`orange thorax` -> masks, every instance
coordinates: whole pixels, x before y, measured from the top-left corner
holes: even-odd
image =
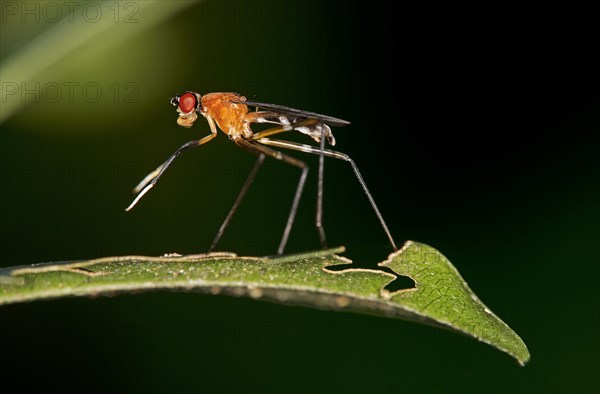
[[[244,104],[235,103],[231,101],[244,101],[246,98],[235,93],[209,93],[201,97],[202,109],[203,116],[208,116],[214,119],[220,129],[233,139],[243,136],[247,138],[253,135],[245,120],[249,108]]]

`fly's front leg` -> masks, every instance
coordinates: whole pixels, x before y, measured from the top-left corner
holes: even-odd
[[[213,119],[209,117],[207,117],[208,122],[211,129],[211,134],[200,139],[191,141],[183,145],[178,149],[162,164],[155,170],[146,176],[134,189],[134,193],[139,193],[134,200],[126,210],[126,211],[130,211],[138,202],[156,183],[177,157],[183,152],[195,147],[200,146],[211,140],[217,136],[217,131],[215,123]]]

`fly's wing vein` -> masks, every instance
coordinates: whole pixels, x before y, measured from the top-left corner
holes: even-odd
[[[327,125],[338,127],[345,126],[351,124],[348,121],[341,119],[308,111],[293,108],[275,104],[270,104],[253,101],[235,101],[235,103],[244,104],[251,107],[256,107],[260,109],[265,110],[284,117],[290,121],[290,123],[294,123],[301,119],[315,119]]]

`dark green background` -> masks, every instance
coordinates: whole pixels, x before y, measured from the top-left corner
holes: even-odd
[[[131,188],[181,144],[209,132],[202,118],[190,131],[180,128],[168,99],[179,91],[237,91],[253,99],[315,111],[350,120],[351,127],[334,130],[338,149],[355,158],[398,243],[410,239],[430,244],[449,257],[482,300],[523,338],[533,355],[525,369],[491,347],[445,331],[401,321],[280,306],[248,300],[195,294],[159,293],[92,299],[69,299],[1,307],[0,312],[0,355],[2,387],[14,380],[18,389],[59,387],[78,392],[401,392],[596,393],[600,390],[598,280],[600,83],[592,60],[597,32],[580,19],[586,11],[545,16],[539,11],[485,9],[389,9],[377,3],[227,1],[197,4],[151,29],[121,41],[110,35],[94,39],[50,68],[42,82],[97,82],[103,89],[102,100],[93,104],[77,94],[74,101],[29,103],[0,127],[0,196],[1,266],[126,254],[196,253],[206,251],[254,160],[221,135],[205,147],[184,155],[131,213],[122,211],[132,201]],[[299,172],[278,163],[267,163],[219,247],[242,254],[263,255],[275,253]],[[330,245],[347,245],[347,256],[367,266],[385,258],[390,248],[348,165],[330,160],[326,164],[325,224]],[[303,156],[313,169],[287,251],[295,252],[319,248],[314,222],[316,159]],[[2,60],[50,26],[10,18],[3,23]],[[136,87],[132,103],[110,90],[115,82],[123,94]]]

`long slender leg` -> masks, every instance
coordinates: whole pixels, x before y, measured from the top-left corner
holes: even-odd
[[[324,161],[325,139],[325,128],[321,126],[321,132],[320,145],[319,156],[318,179],[317,202],[316,217],[315,222],[317,230],[319,234],[321,246],[324,250],[327,248],[326,238],[324,229],[322,221],[323,211],[323,200],[324,178]]]
[[[247,140],[239,139],[234,142],[241,147],[256,154],[264,154],[286,163],[292,165],[301,169],[301,174],[294,197],[286,225],[277,253],[280,255],[284,252],[295,217],[308,172],[308,167],[304,162],[263,145]]]
[[[294,130],[298,127],[303,127],[312,126],[318,123],[318,121],[314,119],[306,119],[293,123],[285,124],[255,133],[252,137],[252,140],[256,140],[262,138],[272,135]],[[260,118],[251,120],[252,122],[261,123],[266,123],[263,121],[259,121]],[[260,114],[260,112],[253,112],[252,114]],[[272,123],[271,121],[267,123]]]
[[[254,180],[259,169],[262,165],[266,154],[260,153],[256,163],[247,178],[234,203],[212,242],[209,252],[214,250],[232,219],[248,190]],[[246,115],[246,121],[257,123],[278,123],[269,119],[274,118],[278,116],[278,114],[267,112],[252,112]],[[292,125],[282,125],[271,128],[255,134],[252,136],[263,135],[271,135],[293,130],[299,123]],[[305,121],[300,125],[305,125]]]
[[[262,165],[265,158],[265,154],[261,153],[258,158],[254,166],[248,176],[234,203],[221,226],[218,231],[210,247],[209,252],[212,252],[221,238],[224,232],[237,210],[241,202],[247,193],[250,186],[253,182],[255,178],[258,171]]]
[[[319,236],[321,245],[323,249],[327,248],[326,237],[322,221],[323,212],[324,166],[324,155],[320,153],[319,163],[318,178],[317,206],[315,223]],[[256,133],[251,138],[258,141],[265,137],[293,130],[299,127],[308,127],[317,125],[319,121],[315,119],[306,119],[295,123],[281,125],[280,127],[275,127]],[[327,126],[321,124],[320,133],[320,149],[324,151],[326,137],[325,130],[328,130]],[[263,114],[271,114],[266,112],[253,112],[252,115],[258,115],[253,118],[252,122],[263,122],[262,118]]]
[[[313,146],[286,141],[262,138],[256,141],[262,144],[278,147],[290,149],[307,153],[322,155],[342,160],[349,162],[358,180],[370,203],[394,250],[398,250],[393,238],[383,218],[358,169],[358,168],[352,159],[347,155],[340,152],[327,149],[320,149]]]
[[[127,209],[125,211],[130,211],[138,202],[156,183],[164,173],[166,170],[181,153],[191,148],[202,145],[216,137],[214,133],[197,140],[190,141],[183,145],[178,149],[160,166],[154,171],[144,178],[140,184],[133,190],[140,193],[137,196]]]
[[[265,157],[265,153],[260,153],[256,163],[247,178],[234,203],[212,242],[209,251],[213,251],[220,240],[225,231],[254,180],[259,169],[262,165]],[[293,130],[295,127],[313,125],[316,121],[311,119],[291,124],[283,124],[254,134],[252,138],[259,138],[262,136],[277,134]],[[252,112],[247,115],[247,120],[254,123],[278,123],[268,118],[276,118],[279,114],[268,112]],[[284,232],[285,242],[282,241],[284,247],[290,232],[293,218],[289,225],[289,229]],[[152,178],[154,174],[160,170],[162,166],[149,175],[145,178]],[[324,245],[324,232],[321,238],[321,244]],[[280,245],[281,253],[283,253],[282,246]],[[141,184],[145,183],[146,179],[143,180]],[[256,153],[253,149],[252,153]]]

